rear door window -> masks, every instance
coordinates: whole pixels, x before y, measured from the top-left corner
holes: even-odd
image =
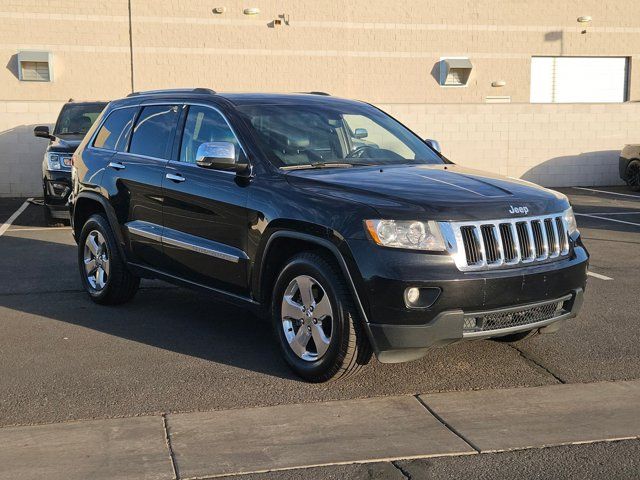
[[[170,150],[175,133],[175,131],[180,114],[180,110],[177,105],[157,105],[144,107],[133,130],[129,153],[147,156],[155,158],[166,159],[170,158]]]
[[[112,112],[100,128],[95,138],[93,146],[97,148],[119,151],[125,151],[131,131],[137,108],[123,108]]]

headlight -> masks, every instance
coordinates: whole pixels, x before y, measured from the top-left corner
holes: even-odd
[[[67,169],[71,167],[71,156],[67,155],[63,155],[56,153],[47,153],[46,156],[47,160],[47,164],[48,170],[63,170]]]
[[[382,246],[400,248],[430,251],[445,251],[445,243],[437,223],[432,221],[425,222],[419,221],[372,220],[366,220],[365,224],[368,232],[375,243]]]
[[[577,232],[578,232],[577,224],[575,216],[572,208],[571,207],[563,212],[564,219],[568,227],[569,235],[571,235]]]

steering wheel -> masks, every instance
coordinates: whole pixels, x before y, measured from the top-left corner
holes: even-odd
[[[361,145],[346,155],[345,158],[357,158],[359,159],[364,158],[368,158],[370,157],[364,155],[367,150],[378,150],[380,149],[367,145]]]
[[[363,145],[350,152],[345,158],[367,159],[387,161],[392,160],[405,160],[402,156],[390,150],[369,145]]]

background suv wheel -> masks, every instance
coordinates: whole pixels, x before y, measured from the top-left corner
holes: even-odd
[[[286,361],[297,374],[308,381],[321,382],[345,377],[356,372],[371,359],[370,343],[362,329],[361,319],[342,274],[331,259],[322,254],[309,252],[295,256],[288,261],[277,278],[271,304],[271,314],[274,329]]]
[[[629,187],[632,191],[640,191],[640,160],[633,160],[629,165],[627,169],[627,183]]]
[[[119,304],[130,300],[135,294],[139,286],[139,278],[128,271],[125,263],[119,252],[114,235],[107,220],[103,215],[95,214],[90,217],[84,225],[79,238],[78,259],[80,273],[83,285],[93,301],[102,304]]]

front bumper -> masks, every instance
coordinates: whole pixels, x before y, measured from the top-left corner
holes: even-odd
[[[69,218],[69,214],[68,199],[72,189],[71,176],[71,172],[65,171],[52,171],[46,170],[44,173],[43,183],[44,191],[44,203],[49,209],[52,215],[56,218]]]
[[[460,272],[449,255],[430,255],[379,248],[366,241],[350,247],[363,279],[358,293],[365,299],[368,332],[378,359],[386,364],[421,358],[430,347],[443,346],[460,340],[496,337],[533,329],[553,330],[557,323],[577,315],[582,303],[589,256],[579,238],[572,245],[571,254],[565,259],[525,267],[474,272]],[[465,320],[485,318],[497,319],[522,318],[522,311],[537,311],[554,302],[561,306],[550,315],[540,317],[532,316],[532,321],[500,324],[495,328],[484,329],[479,319],[479,329],[465,329]],[[440,289],[440,294],[434,304],[424,308],[407,308],[403,293],[410,287]]]
[[[70,171],[54,171],[46,170],[44,174],[43,182],[44,184],[45,200],[48,205],[66,205],[72,187]]]

